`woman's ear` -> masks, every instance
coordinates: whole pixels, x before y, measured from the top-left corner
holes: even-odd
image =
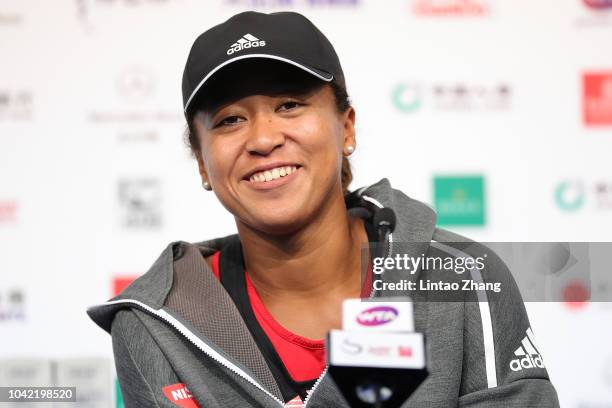
[[[202,154],[200,150],[198,150],[195,154],[198,165],[199,174],[200,174],[202,182],[209,182],[209,179],[207,173],[206,168]]]
[[[344,146],[353,146],[353,149],[356,145],[356,135],[355,126],[356,114],[355,110],[351,105],[342,115],[344,135]]]

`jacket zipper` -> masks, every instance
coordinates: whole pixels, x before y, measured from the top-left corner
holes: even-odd
[[[307,407],[309,401],[322,380],[327,373],[329,367],[327,364],[325,368],[313,386],[310,392],[305,399],[303,408]],[[392,244],[392,233],[389,234],[387,249],[387,257],[391,256]],[[375,290],[371,290],[370,299],[374,298]],[[380,205],[379,203],[376,205]]]
[[[184,326],[168,313],[161,309],[157,310],[139,301],[131,299],[119,299],[121,300],[110,301],[97,307],[116,304],[125,303],[133,304],[147,312],[154,315],[169,324],[200,350],[218,363],[244,379],[263,392],[282,407],[285,406],[284,402],[273,395],[254,379],[238,367],[220,355],[206,343],[200,339],[192,332]]]
[[[324,370],[323,370],[321,374],[315,382],[312,388],[310,393],[305,397],[303,408],[306,408],[311,397],[314,393],[316,389],[319,385],[323,378],[326,374],[328,370],[329,366],[327,364]]]

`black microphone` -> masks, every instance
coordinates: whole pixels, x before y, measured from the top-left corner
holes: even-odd
[[[373,223],[378,232],[378,244],[375,250],[375,256],[381,258],[385,256],[385,248],[382,244],[386,242],[388,235],[395,229],[396,221],[396,217],[394,211],[389,208],[385,207],[383,208],[377,208],[373,217]]]

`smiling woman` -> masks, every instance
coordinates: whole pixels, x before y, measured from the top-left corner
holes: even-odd
[[[197,243],[171,242],[149,271],[110,301],[87,310],[92,318],[112,335],[118,377],[127,406],[254,407],[348,407],[336,377],[328,376],[325,336],[341,326],[341,304],[351,298],[413,297],[414,329],[427,337],[427,378],[409,398],[393,396],[396,406],[427,407],[557,407],[557,396],[543,365],[509,370],[522,344],[535,353],[532,333],[521,297],[506,266],[491,253],[484,268],[478,270],[477,282],[503,282],[503,291],[491,301],[485,291],[460,295],[460,301],[427,302],[429,293],[415,294],[401,282],[439,281],[446,272],[422,266],[402,274],[388,269],[376,274],[382,287],[401,289],[379,290],[373,289],[371,264],[375,254],[385,257],[476,257],[468,239],[435,227],[436,215],[430,207],[391,187],[388,179],[351,191],[352,175],[348,159],[357,147],[355,110],[349,102],[340,61],[328,39],[303,15],[287,12],[267,14],[246,11],[199,35],[191,49],[183,75],[183,99],[187,128],[185,138],[195,159],[204,190],[211,191],[235,220],[238,233]],[[400,344],[403,359],[412,359],[413,351]],[[368,352],[359,343],[352,350]],[[404,375],[397,383],[413,381]]]
[[[351,177],[347,157],[355,146],[355,110],[342,99],[337,100],[337,90],[344,86],[337,82],[327,83],[292,65],[273,60],[246,59],[233,64],[213,76],[199,100],[195,100],[188,114],[190,147],[197,160],[202,180],[212,188],[221,202],[237,219],[239,232],[250,227],[256,230],[267,230],[276,236],[303,229],[317,214],[340,218],[346,211],[343,194]],[[320,205],[330,206],[335,201],[335,211],[321,211]],[[348,170],[342,172],[343,162]]]

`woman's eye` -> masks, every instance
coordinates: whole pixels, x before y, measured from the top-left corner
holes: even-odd
[[[283,110],[285,111],[294,109],[302,105],[298,102],[294,101],[288,101],[279,106],[279,110]]]
[[[230,116],[225,118],[224,118],[218,122],[215,126],[215,127],[228,126],[234,125],[238,123],[242,120],[240,117],[236,116]]]

